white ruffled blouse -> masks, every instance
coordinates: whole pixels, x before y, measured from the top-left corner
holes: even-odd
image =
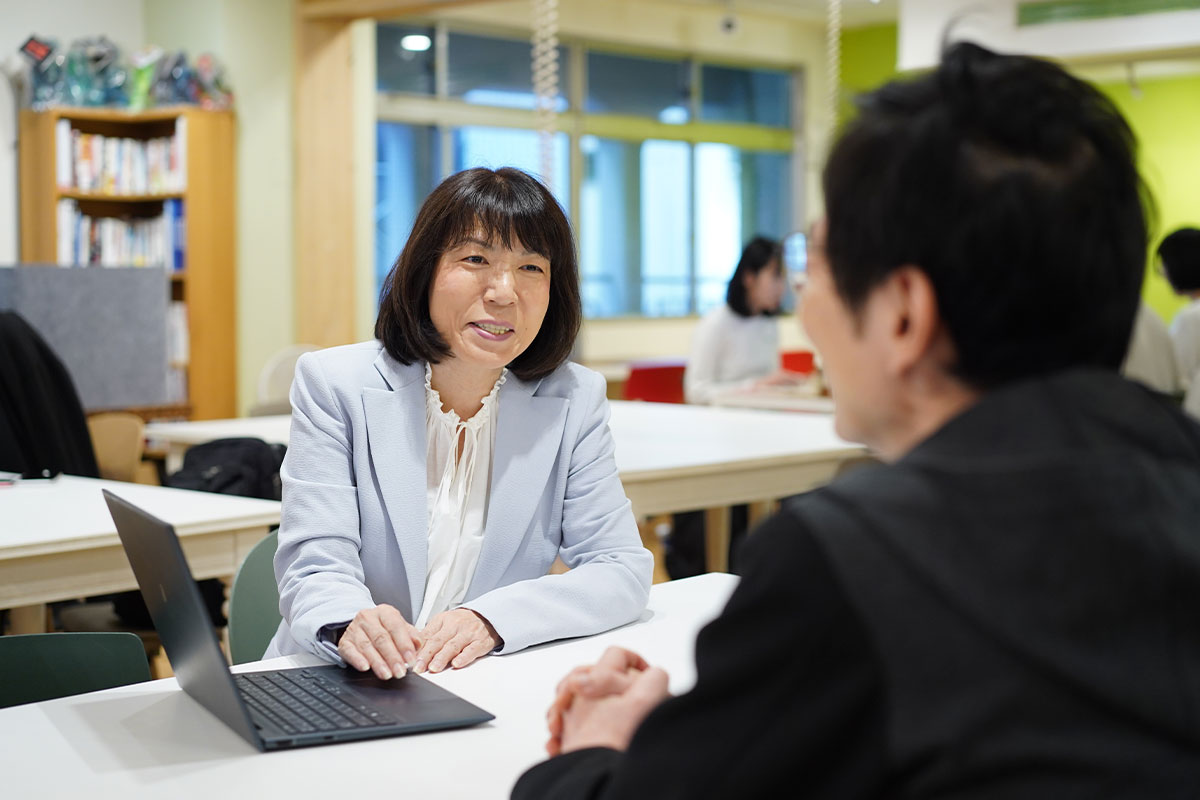
[[[431,385],[431,367],[426,364],[427,487],[428,539],[427,572],[423,603],[415,622],[416,627],[423,628],[432,616],[461,605],[474,575],[481,549],[487,513],[495,423],[498,407],[498,393],[508,374],[504,370],[476,413],[464,422],[454,410],[443,411],[440,395]]]

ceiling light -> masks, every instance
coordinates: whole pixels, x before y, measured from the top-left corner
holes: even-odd
[[[410,34],[402,37],[400,41],[401,48],[407,51],[418,52],[423,52],[429,50],[432,44],[431,38],[427,35],[423,34]]]

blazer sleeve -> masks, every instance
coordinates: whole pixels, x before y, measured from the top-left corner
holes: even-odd
[[[359,610],[375,605],[366,585],[360,555],[360,528],[351,443],[345,418],[323,373],[317,352],[300,357],[291,393],[292,415],[289,446],[281,470],[283,500],[278,549],[273,563],[280,593],[280,611],[294,639],[307,649],[331,661],[341,662],[334,644],[317,639],[321,626],[349,622]]]
[[[817,543],[786,513],[767,522],[747,541],[746,574],[721,615],[701,631],[696,644],[697,683],[691,692],[665,701],[644,720],[625,753],[599,748],[576,751],[539,764],[523,774],[514,788],[512,798],[584,798],[659,799],[795,796],[844,800],[882,796],[886,771],[886,735],[882,668],[867,633]]]
[[[614,445],[608,423],[610,415],[603,378],[589,371],[571,402],[584,404],[583,421],[571,453],[562,508],[560,556],[571,571],[560,575],[548,575],[500,587],[463,604],[487,618],[504,641],[499,653],[509,653],[549,640],[594,634],[635,620],[646,607],[653,568],[653,557],[642,545],[636,522],[620,481],[614,457]]]

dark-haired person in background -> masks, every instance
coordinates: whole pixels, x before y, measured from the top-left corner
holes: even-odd
[[[746,244],[727,286],[726,302],[708,311],[696,327],[684,378],[685,398],[688,403],[707,404],[721,392],[796,381],[797,377],[780,370],[778,315],[786,286],[781,246],[778,241],[758,235]],[[692,511],[673,515],[671,536],[666,540],[665,565],[672,579],[705,573],[705,511]],[[729,508],[731,565],[737,569],[736,555],[745,536],[748,522],[748,506],[739,505]]]
[[[297,363],[289,450],[282,468],[283,508],[275,566],[284,618],[266,656],[308,651],[386,678],[463,666],[490,652],[512,652],[544,641],[596,633],[636,619],[647,603],[652,565],[616,472],[603,377],[566,361],[582,319],[575,245],[563,211],[544,185],[518,169],[470,169],[447,178],[423,203],[407,243],[387,278],[375,332],[378,340],[306,354]],[[564,575],[546,574],[557,555],[572,569]]]
[[[726,302],[710,310],[697,325],[685,374],[685,396],[688,403],[709,403],[718,392],[750,387],[761,382],[776,382],[787,377],[780,372],[779,333],[776,318],[786,286],[781,245],[775,240],[760,236],[747,243],[727,287]]]
[[[1185,405],[1191,413],[1200,416],[1200,228],[1180,228],[1163,239],[1156,251],[1162,270],[1175,292],[1191,300],[1174,318],[1169,329],[1181,375],[1183,386],[1187,394]]]
[[[551,710],[549,751],[560,755],[526,772],[513,791],[517,798],[1053,798],[1195,798],[1200,779],[1200,426],[1162,396],[1118,376],[1138,303],[1148,236],[1132,131],[1106,98],[1052,63],[959,44],[948,50],[936,72],[868,94],[830,156],[823,176],[827,223],[815,230],[800,318],[824,360],[841,436],[867,444],[888,463],[851,472],[828,487],[800,496],[748,538],[743,579],[720,617],[702,631],[697,642],[697,681],[690,693],[669,699],[665,674],[619,648],[564,679]]]

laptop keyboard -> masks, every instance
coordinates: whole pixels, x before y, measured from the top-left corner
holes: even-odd
[[[288,734],[310,733],[320,731],[367,728],[396,723],[397,719],[378,709],[362,703],[360,698],[344,686],[325,679],[311,669],[298,671],[236,674],[234,678],[245,702],[254,713],[268,720]]]

